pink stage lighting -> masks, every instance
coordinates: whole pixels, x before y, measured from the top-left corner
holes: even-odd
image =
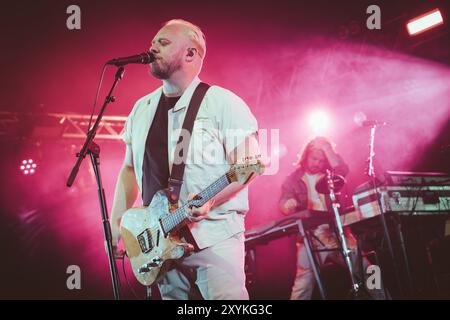
[[[323,132],[328,128],[329,124],[329,118],[328,114],[322,111],[317,111],[313,113],[312,113],[309,118],[309,124],[314,134],[318,134]]]
[[[439,9],[435,9],[422,15],[408,21],[407,24],[407,29],[410,36],[413,36],[424,32],[428,30],[443,24],[443,18]]]
[[[27,159],[29,160],[23,160],[20,166],[20,170],[21,170],[23,174],[27,175],[35,173],[37,166],[37,164],[31,159]]]

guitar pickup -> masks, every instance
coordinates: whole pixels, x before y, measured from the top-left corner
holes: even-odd
[[[142,233],[137,236],[137,238],[140,248],[143,253],[147,253],[151,251],[152,250],[154,246],[151,233],[149,229],[145,229]]]

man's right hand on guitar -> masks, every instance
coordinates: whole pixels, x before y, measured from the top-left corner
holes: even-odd
[[[119,250],[118,247],[118,243],[120,240],[120,234],[119,227],[113,223],[111,223],[111,233],[112,239],[113,253],[115,258],[118,259],[123,258],[125,252],[123,250]],[[105,240],[105,250],[107,254],[108,252],[108,250],[107,245]]]

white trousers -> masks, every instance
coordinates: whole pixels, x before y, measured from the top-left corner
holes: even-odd
[[[249,298],[245,285],[245,273],[244,269],[245,249],[245,239],[243,233],[239,233],[215,245],[203,249],[175,262],[172,267],[158,285],[163,300],[197,300],[201,299],[210,300],[248,300]]]

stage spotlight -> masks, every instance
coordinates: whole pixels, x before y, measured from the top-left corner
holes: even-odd
[[[328,114],[322,111],[317,111],[313,113],[312,113],[309,118],[309,124],[312,130],[315,134],[321,133],[327,129],[329,125],[329,119]]]
[[[438,26],[443,24],[443,18],[441,13],[439,9],[435,9],[408,21],[407,24],[407,29],[410,36],[413,36],[424,32]]]
[[[35,173],[37,166],[37,164],[31,159],[27,159],[29,160],[24,160],[21,162],[20,169],[21,170],[23,174],[27,175]]]

